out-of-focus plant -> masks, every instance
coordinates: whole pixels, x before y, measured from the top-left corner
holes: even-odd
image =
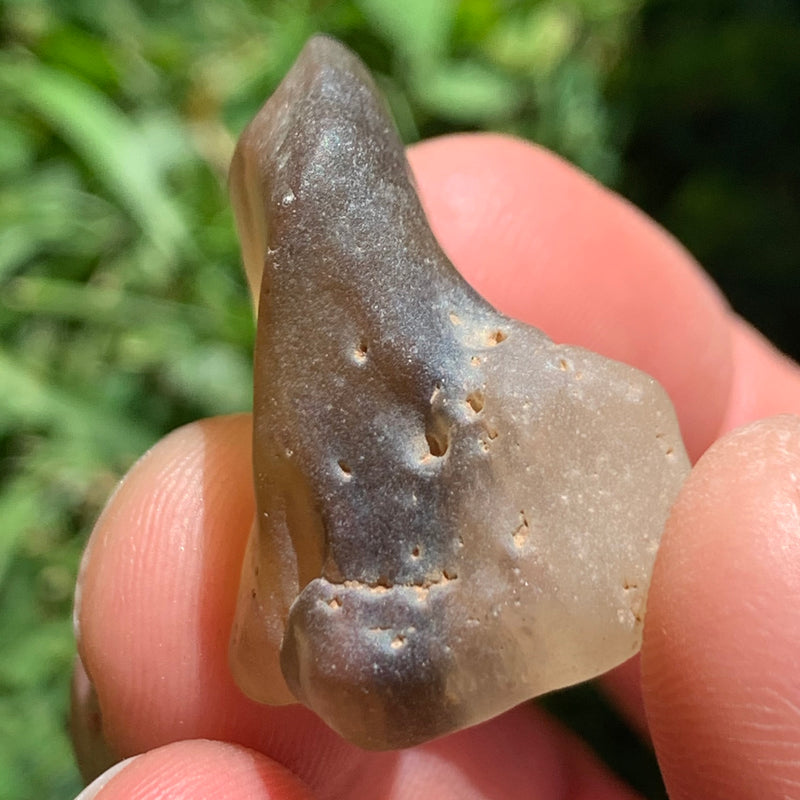
[[[649,0],[638,20],[639,31],[611,78],[609,96],[627,130],[619,188],[678,237],[714,277],[737,310],[795,358],[800,358],[800,333],[797,322],[800,294],[800,125],[800,4],[791,0],[772,0],[754,3],[749,0]]]

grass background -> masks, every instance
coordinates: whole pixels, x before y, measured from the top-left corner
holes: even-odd
[[[721,284],[736,308],[786,350],[798,356],[800,212],[800,5],[786,0],[347,0],[339,2],[227,0],[0,0],[0,798],[68,798],[80,789],[66,733],[69,669],[74,650],[69,617],[79,553],[103,502],[131,462],[165,432],[193,418],[249,408],[253,327],[225,190],[225,173],[235,137],[288,68],[307,36],[320,29],[343,39],[364,58],[385,91],[407,142],[453,130],[486,129],[513,132],[551,147],[636,202],[676,234]],[[606,745],[607,756],[651,797],[662,796],[653,762],[604,711],[590,688],[551,701],[567,718]]]

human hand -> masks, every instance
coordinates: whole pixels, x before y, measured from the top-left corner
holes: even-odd
[[[227,645],[242,557],[253,514],[249,415],[196,422],[164,438],[131,470],[99,519],[84,559],[75,609],[81,657],[97,691],[106,741],[116,756],[143,753],[107,780],[100,793],[104,800],[122,797],[407,798],[631,798],[631,793],[603,768],[578,740],[530,703],[482,725],[406,751],[368,754],[343,741],[304,707],[262,707],[240,694],[228,672]],[[410,157],[433,229],[456,266],[496,306],[545,330],[553,339],[582,345],[650,372],[666,387],[676,405],[688,451],[695,459],[730,428],[779,412],[800,411],[800,371],[733,315],[685,251],[633,208],[547,153],[515,140],[494,136],[458,136],[413,147]],[[641,680],[636,659],[601,680],[643,736],[651,736],[672,798],[762,798],[791,796],[800,787],[800,645],[795,634],[800,620],[800,419],[784,417],[758,423],[715,444],[692,473],[668,522],[652,582],[644,633]],[[93,737],[92,718],[84,714],[84,741]]]

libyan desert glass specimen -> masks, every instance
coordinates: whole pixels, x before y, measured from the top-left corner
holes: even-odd
[[[528,698],[602,673],[638,651],[650,573],[664,521],[688,467],[673,409],[663,389],[647,374],[576,347],[555,345],[542,332],[498,313],[459,276],[434,239],[416,195],[402,145],[374,84],[357,57],[329,38],[315,37],[242,136],[232,164],[231,185],[246,266],[260,300],[256,352],[254,456],[257,517],[247,553],[231,646],[231,663],[238,683],[252,698],[269,703],[302,701],[345,737],[366,749],[406,747],[488,718]]]

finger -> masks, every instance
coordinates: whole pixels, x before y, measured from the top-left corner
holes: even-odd
[[[119,761],[119,756],[109,745],[103,734],[101,713],[97,696],[80,659],[75,657],[74,662],[71,688],[70,735],[76,759],[81,775],[86,783],[108,770]]]
[[[99,519],[84,556],[76,598],[76,629],[81,660],[92,682],[101,713],[104,738],[118,757],[138,753],[181,738],[209,738],[234,741],[263,749],[275,729],[282,731],[277,756],[300,752],[304,746],[325,750],[325,740],[335,738],[323,726],[305,725],[313,716],[302,709],[267,708],[247,700],[233,683],[227,663],[227,649],[244,548],[254,512],[250,451],[251,421],[249,414],[202,421],[173,432],[138,462],[124,480]],[[344,752],[340,764],[348,763]]]
[[[727,432],[739,426],[770,416],[787,413],[800,413],[800,369],[796,363],[775,349],[763,336],[742,320],[732,315],[730,321],[733,350],[733,382],[721,432]],[[646,735],[647,723],[641,693],[635,689],[639,683],[640,669],[639,657],[635,657],[602,678],[604,687],[615,700],[629,722],[642,734]]]
[[[252,500],[249,473],[249,419],[244,416],[205,421],[180,429],[155,446],[131,471],[99,520],[83,565],[77,614],[82,659],[95,685],[107,739],[119,757],[141,752],[181,739],[210,738],[234,742],[258,750],[286,766],[322,797],[380,796],[393,800],[427,795],[436,797],[515,798],[597,797],[621,800],[631,794],[601,768],[579,744],[544,715],[528,705],[455,736],[400,753],[366,753],[346,743],[301,706],[273,708],[250,702],[233,686],[225,660],[241,552],[249,529]]]
[[[774,798],[796,796],[800,785],[800,683],[797,678],[800,620],[800,417],[777,417],[737,430],[713,446],[699,462],[680,495],[666,529],[650,591],[642,654],[644,695],[654,741],[671,798]]]
[[[238,800],[246,797],[255,800],[311,800],[310,790],[285,768],[263,755],[239,746],[207,740],[195,740],[175,743],[155,750],[131,760],[109,777],[103,776],[80,796],[79,800],[160,800],[164,798],[193,800],[199,797],[212,797],[218,800]]]
[[[721,431],[729,431],[738,426],[775,414],[800,412],[800,369],[797,364],[778,351],[748,324],[732,315],[730,321],[733,349],[733,380],[728,404]],[[647,721],[643,702],[639,691],[640,659],[635,657],[603,677],[602,682],[605,689],[613,698],[628,721],[643,735],[647,735]]]
[[[731,327],[734,361],[732,388],[722,430],[727,431],[764,417],[787,413],[800,413],[800,367],[793,361],[778,351],[763,336],[742,320],[734,317],[731,322]]]
[[[485,724],[398,754],[391,800],[415,800],[420,797],[433,797],[444,800],[468,798],[492,800],[562,800],[634,800],[635,794],[600,765],[583,744],[529,704],[519,708]]]
[[[690,256],[666,232],[632,206],[551,153],[516,139],[489,135],[464,135],[429,141],[411,149],[410,158],[434,232],[458,269],[499,309],[541,327],[552,339],[581,345],[638,367],[658,378],[674,400],[689,453],[696,458],[717,435],[728,398],[731,376],[731,356],[726,307],[718,292]]]

